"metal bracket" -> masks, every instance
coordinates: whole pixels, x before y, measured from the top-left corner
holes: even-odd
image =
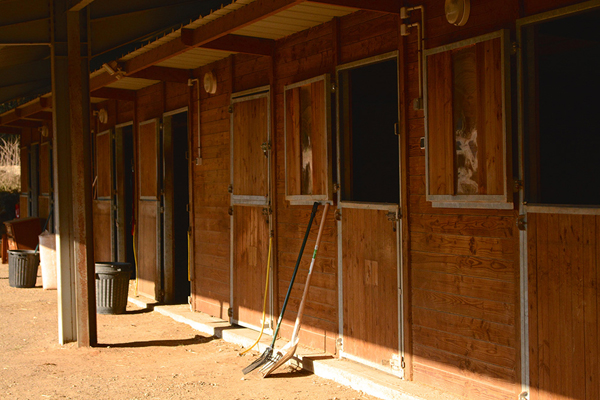
[[[511,44],[511,51],[510,49],[511,55],[516,55],[519,50],[520,50],[520,46],[518,42],[514,41]]]
[[[519,400],[529,400],[529,393],[526,391],[522,392],[519,396]]]
[[[228,187],[228,193],[233,193],[233,184],[230,184]]]
[[[229,307],[227,313],[228,313],[228,317],[232,318],[233,316],[233,308]]]
[[[228,214],[231,216],[233,216],[233,207],[230,206],[228,209]]]
[[[342,339],[341,337],[336,339],[336,346],[340,351],[343,347],[343,337]]]
[[[334,219],[337,221],[341,221],[342,214],[340,209],[337,209],[334,214]]]
[[[526,229],[526,224],[527,224],[525,215],[519,215],[516,222],[519,230],[521,231],[525,231]]]
[[[400,216],[398,212],[396,211],[391,211],[386,214],[388,220],[392,222],[396,222],[400,220]]]
[[[267,217],[272,214],[272,208],[270,207],[265,207],[267,208],[263,208],[262,211],[263,216]]]
[[[514,192],[518,192],[524,188],[524,185],[522,180],[518,180],[516,178],[513,182],[513,190]]]
[[[334,193],[338,193],[340,190],[340,184],[338,183],[334,183],[333,186],[333,191]]]
[[[268,141],[261,144],[261,148],[265,157],[268,157],[268,151],[272,150],[271,149],[271,143],[272,142]]]
[[[229,114],[230,113],[233,113],[233,107],[231,104],[228,109]]]

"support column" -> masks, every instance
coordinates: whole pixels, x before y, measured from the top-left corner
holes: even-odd
[[[64,343],[77,340],[79,346],[91,346],[97,343],[95,292],[95,275],[93,257],[91,172],[89,74],[89,64],[87,34],[88,11],[67,11],[67,1],[58,0],[53,3],[52,32],[52,79],[54,136],[53,143],[55,166],[54,170],[58,273],[59,283],[59,342]]]

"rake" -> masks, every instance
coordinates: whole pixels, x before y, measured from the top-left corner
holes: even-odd
[[[294,356],[296,350],[299,342],[299,333],[303,312],[309,289],[313,269],[325,221],[329,206],[326,202],[321,220],[317,238],[310,266],[296,320],[291,340],[272,357],[270,357],[262,368],[260,372],[266,377]]]
[[[261,356],[252,363],[243,369],[243,373],[247,374],[258,368],[269,361],[272,355],[277,336],[280,328],[294,282],[299,266],[310,231],[319,203],[315,202],[313,206],[309,222],[297,260],[295,267],[281,311],[271,344],[266,349]]]

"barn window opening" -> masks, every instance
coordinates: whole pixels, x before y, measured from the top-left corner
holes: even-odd
[[[597,154],[600,143],[600,125],[597,120],[597,114],[600,109],[600,73],[600,31],[598,27],[600,20],[600,11],[595,11],[537,24],[524,29],[523,51],[524,57],[525,136],[526,200],[530,203],[563,205],[600,205],[600,185],[596,184],[600,175],[600,165]]]
[[[398,122],[398,98],[397,63],[396,58],[376,63],[339,71],[339,100],[340,112],[339,121],[340,131],[339,144],[340,154],[341,200],[346,201],[399,204],[399,160],[398,137],[395,130]]]

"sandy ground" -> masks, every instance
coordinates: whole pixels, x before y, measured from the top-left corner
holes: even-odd
[[[203,335],[188,326],[156,313],[141,309],[129,304],[125,315],[98,315],[98,335],[100,346],[93,348],[78,348],[76,344],[59,345],[57,335],[57,292],[42,290],[40,276],[36,289],[9,288],[8,279],[8,265],[2,264],[0,268],[0,399],[255,399],[370,399],[374,398],[305,372],[296,372],[285,366],[270,378],[262,379],[257,372],[244,376],[241,370],[255,359],[257,352],[242,356],[238,356],[239,348],[220,339]]]

